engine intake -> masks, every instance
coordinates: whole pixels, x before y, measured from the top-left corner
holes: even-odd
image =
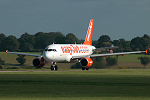
[[[45,64],[45,60],[42,58],[44,57],[40,58],[35,58],[33,61],[33,66],[37,68],[43,67]]]
[[[93,62],[91,58],[83,58],[80,62],[81,66],[88,68],[89,67],[93,64]]]
[[[146,50],[146,54],[150,55],[150,48]]]

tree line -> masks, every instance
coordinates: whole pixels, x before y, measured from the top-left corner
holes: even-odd
[[[30,52],[37,51],[41,51],[47,46],[54,43],[59,44],[67,44],[82,43],[85,41],[83,40],[79,40],[73,33],[69,33],[66,35],[60,32],[51,32],[47,33],[41,32],[39,32],[33,35],[29,34],[30,33],[25,33],[23,34],[18,38],[12,35],[6,36],[5,34],[1,33],[0,36],[0,51],[6,51],[4,50],[15,51],[21,51]],[[145,50],[150,47],[150,36],[149,36],[146,34],[145,34],[141,37],[136,37],[134,38],[130,41],[128,41],[122,38],[117,40],[111,40],[111,39],[108,35],[104,35],[100,36],[98,40],[93,40],[93,44],[96,48],[112,46],[110,45],[112,44],[119,47],[119,49],[114,50],[117,52],[135,51],[140,50]]]

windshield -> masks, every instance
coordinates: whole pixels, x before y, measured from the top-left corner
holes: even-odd
[[[56,49],[45,49],[45,51],[52,51],[57,52]]]

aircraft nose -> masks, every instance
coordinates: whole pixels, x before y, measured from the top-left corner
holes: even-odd
[[[50,58],[50,53],[49,53],[46,51],[44,51],[43,54],[43,58],[47,61],[49,61],[51,57]]]

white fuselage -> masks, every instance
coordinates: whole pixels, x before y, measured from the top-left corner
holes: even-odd
[[[72,57],[89,56],[92,54],[95,49],[95,47],[90,45],[76,44],[53,44],[51,45],[50,45],[46,47],[44,52],[43,53],[43,57],[46,61],[61,62],[71,62],[72,58]]]

